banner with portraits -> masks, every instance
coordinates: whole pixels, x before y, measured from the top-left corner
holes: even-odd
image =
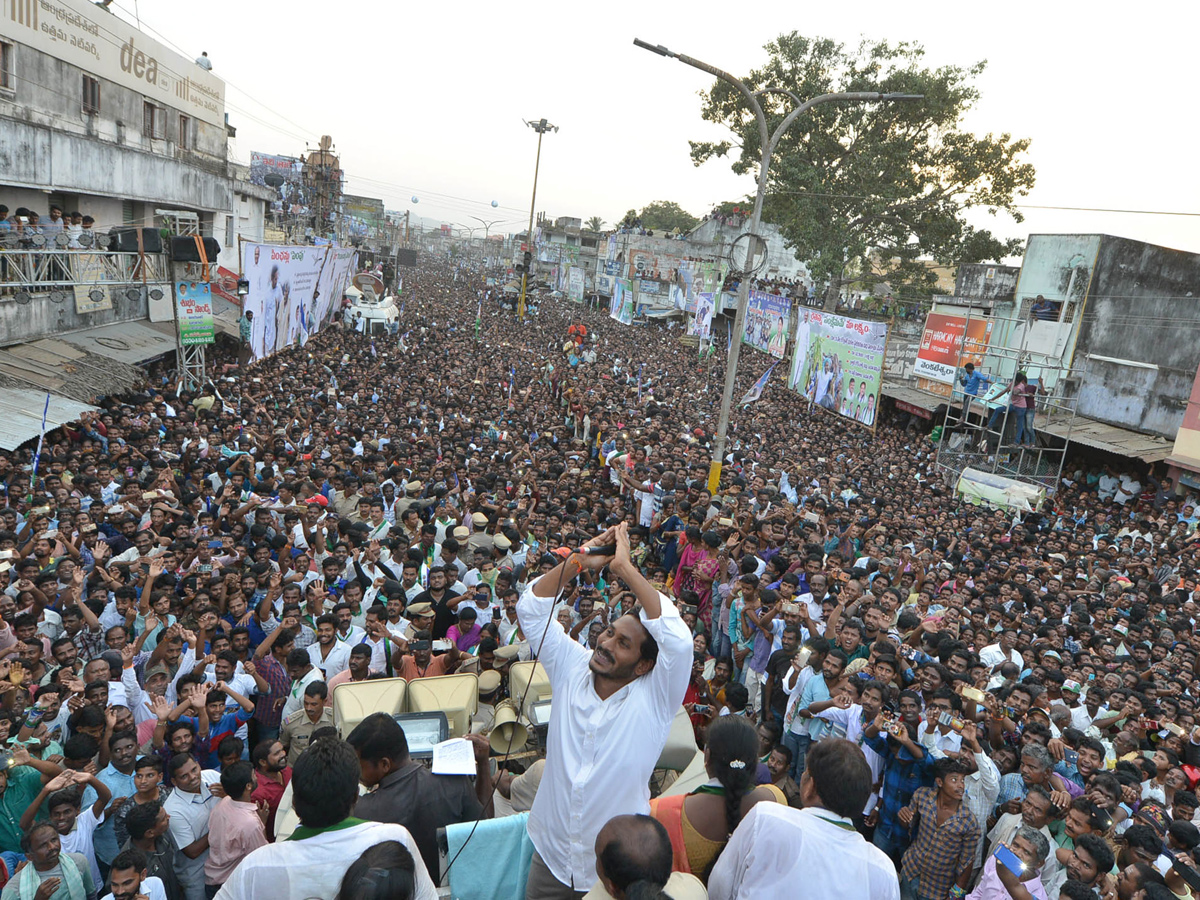
[[[690,320],[688,334],[699,337],[702,341],[711,339],[711,327],[715,307],[714,302],[714,294],[710,292],[699,292],[696,296],[696,305],[695,316]]]
[[[242,308],[252,316],[251,341],[251,359],[259,360],[295,344],[303,344],[309,336],[325,325],[340,306],[342,296],[354,268],[354,251],[331,247],[290,246],[247,243],[243,245],[242,275],[248,282],[248,292]]]
[[[786,350],[787,338],[787,327],[790,314],[791,302],[789,298],[759,291],[750,290],[742,341],[781,360]]]
[[[809,401],[843,417],[874,428],[878,405],[888,328],[888,323],[853,319],[816,310],[800,308],[794,350],[788,382],[789,387],[807,397]]]

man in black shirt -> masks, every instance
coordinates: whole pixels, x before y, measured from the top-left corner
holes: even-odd
[[[492,816],[490,801],[493,788],[488,759],[490,750],[487,739],[480,735],[465,735],[474,745],[477,768],[474,787],[467,776],[436,775],[419,762],[411,761],[404,729],[389,714],[375,713],[363,720],[346,739],[359,755],[362,784],[376,789],[358,800],[354,812],[357,817],[368,820],[403,825],[411,834],[430,873],[438,873],[437,828]]]
[[[762,708],[762,722],[774,721],[782,727],[789,693],[783,688],[782,680],[792,665],[792,659],[798,650],[801,636],[800,626],[790,624],[785,627],[781,637],[781,649],[773,652],[768,660],[765,672],[766,678]]]
[[[427,602],[432,605],[434,616],[432,635],[435,640],[444,638],[449,628],[457,622],[457,606],[466,598],[449,590],[445,566],[436,566],[429,569],[428,580],[428,589],[415,597],[412,604]]]

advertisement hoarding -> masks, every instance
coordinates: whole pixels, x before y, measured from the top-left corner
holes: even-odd
[[[211,285],[207,282],[177,281],[176,286],[176,298],[180,341],[183,346],[203,345],[214,343],[214,327],[211,291]]]
[[[87,0],[5,0],[0,18],[0,37],[27,46],[143,96],[155,103],[170,107],[225,130],[225,84],[207,69],[169,49],[117,15]],[[36,64],[31,60],[22,64],[28,70]]]
[[[993,323],[991,319],[982,317],[969,317],[931,312],[928,316],[913,368],[913,372],[919,388],[941,396],[951,397],[954,380],[959,368],[969,362],[981,367],[989,345]]]

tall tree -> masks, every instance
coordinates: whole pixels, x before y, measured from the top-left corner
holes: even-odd
[[[927,67],[919,43],[863,42],[854,50],[828,39],[806,37],[792,31],[767,44],[768,62],[743,79],[751,89],[786,88],[803,101],[821,94],[842,91],[874,91],[924,94],[923,101],[874,104],[822,103],[798,118],[779,142],[771,162],[763,218],[779,226],[786,241],[818,282],[828,282],[829,298],[847,281],[887,282],[905,297],[929,295],[937,278],[920,259],[947,264],[993,261],[1021,253],[1022,240],[1001,238],[966,221],[969,210],[980,210],[1024,220],[1015,204],[1035,183],[1035,168],[1023,159],[1030,142],[1007,134],[977,136],[964,129],[964,118],[981,96],[974,83],[986,65]],[[736,139],[719,142],[691,142],[691,155],[696,166],[716,156],[731,156],[735,173],[757,172],[762,153],[755,118],[736,89],[720,80],[703,97],[702,117],[731,128]],[[760,95],[771,133],[795,104],[781,93]]]
[[[585,223],[587,229],[596,232],[602,231],[605,223],[603,219],[599,216],[591,216]]]
[[[640,212],[631,209],[626,213],[625,221],[630,222],[640,218],[641,226],[649,230],[669,232],[677,229],[684,232],[689,231],[697,225],[700,220],[683,209],[675,201],[655,201],[644,206]]]

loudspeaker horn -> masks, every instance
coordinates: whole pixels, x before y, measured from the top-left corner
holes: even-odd
[[[495,709],[493,726],[489,735],[489,744],[496,754],[502,755],[523,749],[528,739],[528,730],[520,721],[520,714],[512,700],[503,700]]]

